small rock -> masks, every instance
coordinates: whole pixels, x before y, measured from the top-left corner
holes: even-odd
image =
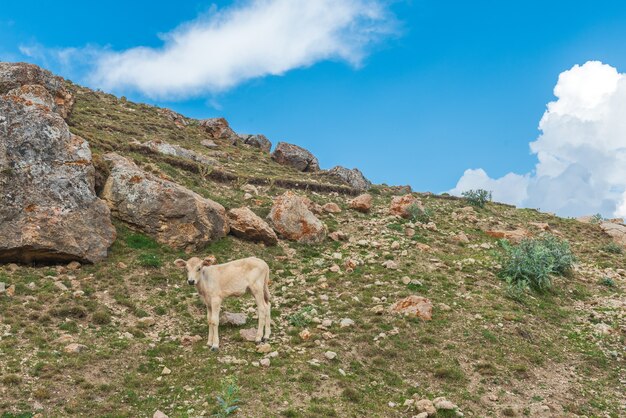
[[[396,250],[394,249],[399,249],[400,247],[400,243],[397,241],[393,241],[391,245],[391,249]]]
[[[249,328],[247,329],[241,329],[239,332],[240,335],[245,341],[254,342],[256,338],[256,329],[254,328]]]
[[[398,269],[398,265],[395,261],[391,260],[388,260],[384,262],[383,261],[382,266],[388,269]]]
[[[332,360],[336,358],[338,354],[332,351],[326,351],[324,354],[324,355],[328,360]]]
[[[68,291],[68,289],[66,285],[59,281],[55,282],[54,281],[54,286],[58,289],[62,291]]]
[[[271,363],[271,362],[269,358],[264,358],[259,361],[260,365],[264,367],[270,367]]]
[[[411,295],[394,303],[390,308],[391,313],[421,318],[425,320],[432,320],[432,303],[429,299],[415,295]]]
[[[451,309],[452,308],[448,305],[443,303],[439,303],[438,306],[438,308],[442,311],[450,311]]]
[[[159,410],[157,410],[153,415],[153,417],[151,418],[168,418],[168,416]]]
[[[420,242],[416,243],[416,248],[419,250],[423,252],[429,252],[433,249],[428,245],[423,243],[418,243]]]
[[[350,201],[350,208],[363,213],[367,213],[371,210],[372,204],[372,196],[369,194],[363,194]]]
[[[138,326],[143,327],[150,327],[154,325],[155,325],[156,322],[154,318],[149,316],[147,317],[139,318],[137,321]]]
[[[63,334],[54,341],[56,343],[60,344],[64,344],[69,343],[73,341],[73,337],[71,335],[67,334]]]
[[[181,344],[184,346],[188,346],[193,344],[203,339],[202,338],[202,337],[198,335],[192,335],[194,336],[188,335],[183,335],[180,339]]]
[[[82,351],[87,348],[87,346],[82,344],[73,343],[68,345],[63,349],[67,353],[73,354],[78,353]]]
[[[233,313],[225,311],[220,319],[220,325],[227,325],[240,326],[245,324],[247,320],[247,315],[244,313]]]
[[[323,320],[321,325],[326,328],[328,328],[332,326],[333,321],[329,319],[324,319],[326,320]]]
[[[311,335],[311,333],[307,328],[299,333],[300,338],[305,341],[310,339]]]
[[[443,397],[439,397],[435,399],[434,398],[433,403],[434,407],[438,410],[454,410],[458,408],[455,404]]]
[[[68,263],[66,267],[69,270],[77,270],[81,268],[81,264],[80,263],[76,261],[71,261],[73,262]]]
[[[436,408],[434,407],[433,402],[427,399],[422,399],[420,400],[415,402],[415,408],[418,413],[425,413],[429,416],[434,416],[437,412]]]
[[[407,285],[411,283],[411,281],[410,277],[407,276],[403,276],[401,280],[404,285]]]
[[[341,270],[341,269],[337,264],[333,264],[329,269],[329,271],[336,273],[340,272]]]
[[[382,305],[377,305],[372,308],[369,310],[373,313],[378,315],[382,315],[384,311],[384,306]]]
[[[120,263],[119,261],[117,265],[118,267],[118,268],[122,269],[126,269],[127,267],[128,266],[124,263],[120,261]]]
[[[36,286],[34,282],[30,282],[27,286],[29,290],[35,290],[36,288]],[[0,288],[2,287],[0,284]]]
[[[340,322],[340,328],[345,328],[353,326],[355,324],[353,320],[349,318],[342,318]]]
[[[167,368],[169,367],[164,367],[161,373],[161,375],[168,375],[172,373],[171,369]]]
[[[266,343],[265,343],[257,346],[256,351],[258,353],[264,354],[272,351],[270,344]]]
[[[334,241],[346,241],[348,238],[347,234],[341,231],[334,231],[327,236]]]
[[[340,213],[341,211],[341,209],[336,203],[330,202],[322,206],[323,211],[327,212],[328,213]]]
[[[598,323],[594,325],[594,329],[595,333],[603,335],[607,335],[611,333],[611,329],[612,329],[610,325],[603,323]]]
[[[412,418],[426,418],[430,415],[426,412],[422,412]]]

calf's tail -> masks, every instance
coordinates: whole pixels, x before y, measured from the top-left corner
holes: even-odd
[[[269,286],[269,268],[266,273],[266,276],[264,282],[264,299],[266,303],[269,303],[270,299]]]

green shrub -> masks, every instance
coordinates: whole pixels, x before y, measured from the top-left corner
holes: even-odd
[[[623,247],[616,243],[612,242],[603,247],[602,249],[606,252],[614,254],[622,254],[623,252]]]
[[[590,223],[594,224],[598,224],[602,223],[604,219],[600,213],[593,215],[591,218]]]
[[[537,238],[525,239],[518,245],[513,246],[505,240],[500,242],[505,251],[500,261],[502,268],[499,274],[507,283],[512,294],[520,294],[529,288],[538,291],[544,291],[550,289],[552,285],[551,275],[563,275],[570,271],[575,260],[568,242],[549,234],[545,234]]]
[[[492,200],[492,192],[482,189],[472,189],[462,193],[462,196],[467,200],[469,204],[476,207],[483,208],[486,204],[488,202]]]
[[[157,268],[162,267],[163,263],[159,256],[155,254],[148,253],[144,253],[139,255],[138,260],[139,264],[143,267],[148,267]]]
[[[222,378],[221,385],[221,392],[217,397],[218,408],[218,412],[211,416],[220,418],[235,414],[240,408],[238,404],[240,401],[238,396],[240,389],[237,383],[236,377],[232,376]]]
[[[312,319],[311,317],[311,313],[314,309],[313,306],[308,306],[303,308],[299,311],[289,316],[288,319],[289,324],[296,327],[304,327],[310,323]]]
[[[616,286],[614,280],[609,277],[604,276],[600,281],[600,284],[609,287],[614,287]]]
[[[427,223],[431,221],[432,212],[427,208],[422,208],[418,203],[413,203],[406,208],[407,212],[409,216],[412,221],[416,221],[422,223]]]

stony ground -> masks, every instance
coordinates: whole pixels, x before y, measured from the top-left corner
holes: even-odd
[[[0,411],[4,416],[108,416],[151,417],[157,409],[172,417],[207,416],[221,412],[216,397],[223,396],[225,382],[236,382],[239,401],[236,416],[263,417],[410,417],[418,414],[409,401],[444,397],[458,406],[457,411],[439,411],[437,416],[555,416],[617,417],[626,415],[626,256],[606,251],[611,239],[596,225],[491,203],[482,209],[466,209],[467,201],[421,194],[420,199],[432,214],[423,224],[388,214],[394,189],[378,186],[371,191],[374,201],[371,214],[358,213],[347,206],[351,196],[328,189],[324,192],[300,191],[319,204],[336,202],[342,213],[319,216],[330,230],[345,232],[349,240],[308,245],[280,241],[280,246],[268,247],[227,237],[200,252],[215,255],[220,263],[253,254],[267,261],[272,270],[273,335],[269,347],[258,347],[242,338],[240,330],[256,326],[254,302],[250,296],[226,301],[225,311],[247,314],[245,326],[221,325],[221,350],[215,354],[206,347],[207,328],[203,305],[172,261],[185,256],[117,223],[118,237],[107,260],[96,265],[34,267],[7,265],[0,267],[0,281],[13,288],[0,294]],[[270,210],[272,198],[285,191],[280,180],[340,186],[322,174],[305,175],[276,165],[255,149],[222,146],[214,156],[237,179],[222,183],[208,173],[192,172],[179,161],[141,154],[125,147],[132,137],[143,141],[157,137],[209,154],[197,145],[195,126],[179,130],[149,107],[124,102],[100,93],[81,91],[70,124],[73,130],[89,140],[96,154],[116,148],[143,165],[231,208],[245,205],[264,218]],[[536,223],[547,223],[551,233],[570,241],[578,261],[572,274],[555,279],[553,291],[530,294],[523,299],[511,298],[498,274],[499,242],[484,232],[487,228],[508,229],[523,227],[536,234],[542,233]],[[408,295],[425,296],[434,304],[431,322],[389,314],[390,305]],[[257,195],[245,199],[243,187],[252,178],[268,180]]]

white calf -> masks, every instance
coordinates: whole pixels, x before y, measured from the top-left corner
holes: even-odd
[[[223,264],[213,265],[216,261],[215,257],[211,256],[202,259],[193,257],[188,260],[177,259],[174,263],[180,267],[185,267],[187,271],[187,280],[189,285],[195,285],[200,296],[207,307],[207,317],[209,328],[208,344],[214,352],[219,346],[218,326],[221,304],[223,299],[230,296],[240,296],[249,291],[256,300],[258,312],[258,327],[255,341],[259,343],[270,338],[270,309],[271,311],[269,288],[269,267],[265,261],[255,257],[242,259]]]

